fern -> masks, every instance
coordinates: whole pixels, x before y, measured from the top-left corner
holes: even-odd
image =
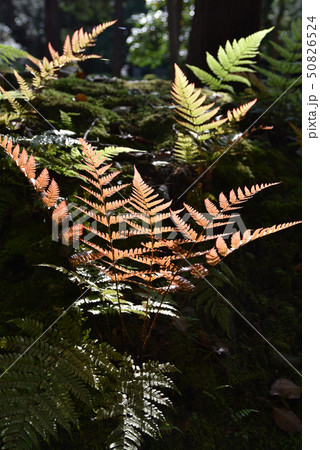
[[[27,319],[14,321],[24,334],[1,339],[1,347],[6,350],[6,354],[0,355],[0,365],[4,371],[1,376],[0,383],[0,420],[1,436],[4,444],[3,449],[15,448],[17,449],[40,448],[40,438],[47,441],[51,437],[58,438],[58,425],[69,432],[78,421],[75,405],[75,398],[89,406],[92,402],[91,389],[98,389],[98,366],[103,364],[108,365],[109,373],[116,372],[116,367],[111,363],[111,358],[118,360],[122,358],[115,351],[106,345],[98,346],[87,340],[76,321],[69,317],[65,317],[58,323],[58,328],[42,335],[44,330],[43,324],[33,320]]]
[[[66,65],[72,63],[94,58],[101,58],[101,56],[93,54],[85,56],[84,51],[95,44],[96,38],[109,27],[115,23],[115,21],[111,22],[106,22],[93,28],[91,33],[85,32],[82,28],[74,32],[72,38],[68,35],[65,40],[63,47],[63,52],[61,55],[49,44],[49,50],[51,57],[51,61],[46,57],[40,60],[28,54],[24,54],[33,64],[32,68],[28,63],[25,68],[32,74],[32,86],[29,86],[22,76],[15,71],[14,74],[19,88],[19,92],[26,103],[22,106],[18,101],[14,99],[11,93],[5,91],[4,88],[0,87],[2,95],[8,100],[16,115],[23,121],[35,112],[30,102],[35,99],[41,90],[47,85],[50,80],[57,78],[58,71]],[[7,114],[0,117],[0,119],[9,125],[15,118]]]
[[[175,80],[172,89],[172,94],[173,100],[177,102],[176,109],[177,114],[182,117],[185,121],[178,120],[176,121],[189,130],[197,134],[197,138],[200,140],[204,140],[208,138],[208,133],[212,130],[217,128],[228,120],[226,119],[222,119],[218,121],[210,121],[218,112],[219,108],[211,109],[214,104],[204,105],[203,104],[206,99],[205,95],[201,96],[201,89],[195,89],[194,84],[189,84],[187,79],[179,67],[175,64]]]
[[[89,407],[98,409],[97,419],[114,417],[119,424],[110,438],[110,448],[121,448],[125,449],[138,448],[144,433],[157,439],[159,432],[159,424],[165,420],[163,407],[172,407],[171,401],[162,391],[166,389],[175,389],[174,384],[167,374],[176,370],[172,365],[151,361],[142,364],[141,368],[135,364],[131,356],[118,354],[110,345],[89,340],[86,331],[81,330],[79,323],[74,317],[64,316],[57,325],[57,329],[44,332],[44,325],[36,321],[28,319],[14,321],[22,331],[20,335],[0,339],[0,345],[6,352],[0,356],[0,367],[4,369],[0,381],[0,422],[1,430],[0,435],[4,444],[3,448],[29,449],[40,448],[40,439],[48,441],[51,436],[58,440],[59,427],[71,432],[73,427],[79,424],[75,401],[77,400]]]
[[[6,70],[10,68],[10,64],[14,61],[21,58],[28,58],[28,53],[20,49],[18,49],[9,45],[1,44],[0,45],[0,70]]]
[[[171,400],[161,391],[164,389],[174,389],[174,384],[167,374],[176,370],[173,366],[167,363],[163,364],[153,361],[149,361],[141,366],[135,365],[133,360],[129,357],[121,364],[119,378],[122,380],[118,390],[111,395],[107,391],[105,406],[98,411],[97,419],[102,419],[112,417],[118,418],[119,425],[110,436],[108,441],[110,449],[132,450],[139,449],[143,441],[143,434],[147,435],[155,439],[159,437],[159,424],[166,419],[162,411],[162,407],[172,407]]]
[[[253,60],[258,53],[258,49],[262,40],[273,28],[269,28],[255,33],[245,38],[241,38],[238,42],[235,38],[232,45],[228,40],[224,49],[221,45],[218,50],[217,59],[207,52],[206,57],[207,62],[212,74],[200,69],[195,66],[187,65],[199,79],[212,90],[226,90],[234,93],[234,88],[228,83],[233,82],[238,82],[250,86],[250,81],[238,72],[254,72],[252,67],[255,63]]]
[[[112,160],[121,153],[134,153],[136,152],[141,153],[145,153],[145,151],[143,150],[139,150],[126,147],[122,147],[111,146],[107,147],[106,147],[100,151],[102,156],[104,157],[107,162],[108,160],[108,162]]]
[[[74,237],[81,238],[83,250],[69,257],[74,270],[53,266],[81,286],[86,287],[92,294],[76,302],[75,307],[96,314],[119,314],[123,337],[125,333],[123,314],[134,313],[143,317],[140,352],[143,353],[159,313],[177,319],[176,306],[169,294],[181,290],[188,293],[194,290],[194,279],[206,278],[208,271],[202,262],[205,258],[208,265],[214,266],[235,250],[256,239],[287,228],[300,222],[293,222],[245,232],[241,236],[240,231],[227,235],[223,234],[223,227],[238,215],[239,208],[256,194],[276,184],[261,184],[220,194],[218,204],[205,200],[205,214],[185,203],[184,208],[190,219],[185,218],[183,210],[176,211],[170,210],[171,202],[164,201],[142,178],[136,168],[131,186],[132,194],[127,194],[128,185],[111,183],[120,175],[120,171],[113,171],[105,156],[82,139],[79,140],[83,154],[82,196],[78,195],[79,204],[78,209],[88,219],[94,219],[100,228],[80,224],[68,225],[69,209],[66,201],[60,201],[60,189],[45,168],[37,177],[34,157],[5,137],[0,142],[5,152],[16,164],[39,195],[45,207],[50,209],[55,227],[62,227],[60,237],[65,244],[72,244]],[[159,434],[159,424],[165,420],[163,409],[173,405],[163,390],[175,387],[167,374],[175,369],[170,365],[151,361],[138,365],[131,356],[120,354],[108,345],[92,342],[83,333],[67,323],[65,334],[58,329],[42,336],[43,326],[31,321],[19,322],[19,326],[28,337],[20,336],[2,339],[2,347],[10,353],[0,356],[0,364],[6,371],[1,375],[0,388],[2,394],[0,420],[5,448],[36,448],[40,438],[47,440],[52,436],[57,438],[58,426],[70,431],[78,420],[74,405],[74,397],[90,406],[93,400],[89,393],[98,391],[101,395],[95,397],[94,405],[98,418],[114,418],[119,424],[110,437],[110,449],[138,449],[142,444],[144,434],[156,438]],[[210,312],[225,331],[229,333],[229,311],[218,302],[210,303]],[[125,298],[123,286],[135,286],[131,302]],[[94,234],[91,241],[81,237],[83,230]],[[95,270],[99,275],[91,278],[90,272],[80,268]]]
[[[223,258],[250,241],[281,230],[298,223],[292,222],[271,227],[258,229],[254,231],[247,230],[241,238],[240,231],[233,233],[230,239],[231,246],[227,245],[222,234],[213,234],[217,227],[226,226],[229,219],[235,217],[239,208],[257,193],[276,183],[255,185],[250,188],[231,190],[227,197],[223,192],[219,197],[219,205],[213,204],[209,199],[205,200],[206,214],[201,213],[187,204],[183,204],[195,225],[186,222],[179,212],[170,210],[171,201],[165,202],[151,187],[146,184],[136,168],[132,184],[132,194],[128,197],[122,195],[121,199],[113,198],[129,185],[119,184],[113,187],[111,183],[121,172],[110,172],[111,164],[106,164],[106,157],[80,138],[84,161],[82,168],[88,174],[80,176],[88,183],[81,187],[86,195],[77,197],[83,205],[77,208],[89,218],[95,219],[102,229],[97,229],[90,226],[67,227],[64,231],[68,237],[64,242],[71,242],[73,234],[81,235],[83,229],[95,235],[96,240],[82,241],[90,251],[72,256],[70,260],[74,266],[90,264],[116,284],[121,282],[137,284],[161,292],[165,290],[159,282],[167,282],[169,290],[193,290],[193,285],[182,274],[191,270],[184,262],[185,258],[196,258],[205,254],[208,265],[216,265]],[[22,171],[39,194],[46,207],[53,208],[52,217],[57,226],[68,214],[68,208],[65,201],[58,203],[59,188],[55,180],[51,180],[45,168],[37,178],[34,158],[24,148],[21,152],[19,145],[13,148],[12,142],[4,138],[1,145]],[[192,250],[195,245],[215,239],[215,245],[208,251]],[[119,245],[124,237],[127,241],[126,249],[122,249]],[[130,247],[128,238],[133,238],[136,246]],[[202,265],[198,266],[198,273],[202,272]],[[173,232],[176,238],[169,238]],[[136,243],[139,236],[140,244]]]
[[[0,144],[8,156],[14,161],[21,171],[26,177],[39,196],[43,204],[48,208],[53,208],[52,215],[53,225],[58,226],[63,217],[67,217],[68,215],[68,208],[66,203],[64,200],[58,204],[58,202],[60,191],[55,179],[50,179],[49,173],[47,169],[43,169],[40,174],[36,177],[36,161],[32,154],[30,156],[24,148],[21,150],[19,145],[13,146],[13,142],[6,137],[2,138],[0,135]],[[71,238],[75,230],[77,234],[82,233],[82,227],[80,226],[78,230],[68,229]],[[63,211],[63,216],[61,214]]]
[[[278,102],[286,120],[296,120],[301,114],[302,94],[301,90],[302,80],[301,76],[302,72],[302,22],[300,18],[291,23],[291,27],[289,32],[279,32],[279,43],[271,41],[270,43],[276,53],[275,57],[267,55],[262,52],[261,56],[268,63],[268,67],[258,67],[257,69],[265,78],[267,89],[264,95],[268,95],[273,98],[277,98],[290,88],[286,95],[280,98]]]
[[[179,67],[175,64],[175,79],[171,91],[176,113],[180,117],[174,119],[181,125],[181,131],[178,132],[177,140],[174,146],[174,155],[178,162],[198,166],[205,162],[207,167],[215,156],[217,151],[222,149],[218,145],[219,137],[222,132],[222,127],[242,120],[250,109],[255,105],[256,99],[239,107],[227,112],[227,117],[216,120],[212,120],[214,116],[218,113],[219,107],[212,109],[215,103],[206,104],[206,95],[201,95],[201,89],[196,89],[193,83],[189,83],[187,78]],[[226,146],[230,146],[231,142],[227,141]],[[184,120],[180,120],[181,116]]]
[[[231,417],[234,422],[238,422],[242,420],[247,417],[253,413],[257,413],[260,411],[253,409],[241,409],[241,410],[234,412],[231,413]]]
[[[194,299],[196,309],[198,313],[203,314],[206,319],[210,321],[212,320],[217,322],[221,328],[229,338],[231,335],[230,325],[231,321],[231,311],[228,305],[218,296],[214,290],[208,288],[208,283],[204,281],[198,284],[191,297],[191,301]],[[215,267],[211,272],[211,276],[209,280],[212,285],[216,287],[227,284],[233,286],[236,281],[235,277],[231,270],[223,263],[220,263],[219,270]]]

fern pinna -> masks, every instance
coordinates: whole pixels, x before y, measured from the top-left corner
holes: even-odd
[[[221,45],[218,50],[217,59],[209,53],[206,54],[207,62],[212,74],[205,71],[195,66],[187,65],[199,79],[212,90],[225,90],[234,93],[234,88],[228,83],[237,82],[250,86],[249,80],[240,73],[247,73],[254,72],[253,66],[255,63],[254,58],[258,53],[259,46],[262,40],[273,28],[256,32],[245,38],[239,40],[233,39],[232,45],[228,40],[224,49]]]
[[[65,40],[63,47],[63,51],[61,55],[49,44],[48,46],[51,57],[51,61],[46,57],[40,60],[28,54],[23,55],[32,62],[34,66],[26,65],[26,70],[32,74],[32,85],[30,86],[20,74],[15,70],[14,73],[19,89],[17,92],[11,91],[7,91],[0,85],[0,90],[3,96],[10,104],[13,111],[0,116],[0,119],[5,122],[6,126],[14,123],[18,119],[22,120],[35,111],[30,103],[47,84],[51,79],[55,79],[59,70],[67,64],[94,58],[102,58],[97,54],[85,55],[84,52],[88,47],[94,46],[97,37],[109,27],[113,25],[116,21],[109,21],[94,27],[91,33],[85,32],[82,28],[73,33],[72,38],[68,35]],[[20,103],[19,99],[25,100],[25,103]]]
[[[219,142],[219,137],[223,134],[224,141],[230,125],[243,119],[248,112],[256,104],[256,99],[231,110],[227,110],[227,117],[213,120],[221,107],[212,108],[216,103],[206,103],[207,97],[199,88],[195,88],[194,83],[190,83],[181,69],[175,64],[175,77],[171,92],[176,114],[175,120],[180,125],[174,147],[174,155],[178,162],[192,164],[199,166],[203,163],[207,165],[201,169],[205,170],[215,156],[216,150],[223,151]],[[234,131],[223,146],[228,148],[232,143],[234,139]],[[238,134],[237,141],[241,141]]]

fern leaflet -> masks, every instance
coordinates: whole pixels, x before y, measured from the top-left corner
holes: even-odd
[[[213,75],[195,66],[187,65],[199,79],[212,90],[227,90],[234,93],[234,89],[228,82],[238,82],[250,86],[248,79],[238,73],[241,72],[254,72],[253,68],[249,67],[256,63],[253,60],[258,53],[258,49],[262,40],[273,28],[269,28],[255,33],[245,38],[241,38],[238,42],[235,38],[232,45],[228,40],[224,48],[220,45],[218,52],[217,59],[212,56],[209,52],[206,53],[207,63]]]

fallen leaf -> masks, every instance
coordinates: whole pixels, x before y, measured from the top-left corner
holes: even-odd
[[[86,95],[81,93],[79,93],[75,95],[75,100],[78,102],[88,102],[88,99]]]
[[[301,432],[302,428],[302,424],[300,418],[292,411],[285,408],[280,408],[274,407],[273,410],[273,416],[275,421],[279,428],[280,428],[284,431],[291,433],[296,432]]]
[[[270,390],[270,395],[279,395],[285,398],[294,399],[298,399],[301,395],[302,389],[290,380],[285,378],[280,378],[273,383]]]

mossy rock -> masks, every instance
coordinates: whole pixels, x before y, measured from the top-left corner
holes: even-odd
[[[121,123],[124,121],[116,113],[110,110],[94,104],[90,102],[90,97],[87,102],[79,101],[75,101],[74,97],[70,94],[60,92],[53,89],[48,89],[41,94],[37,100],[37,108],[42,115],[48,120],[57,123],[61,123],[60,113],[59,111],[61,110],[67,113],[77,113],[80,115],[72,117],[72,123],[75,131],[80,137],[88,129],[97,118],[100,118],[100,123],[95,125],[95,136],[105,137],[109,134],[110,124]]]
[[[153,140],[158,143],[162,141],[166,138],[168,134],[172,133],[172,118],[171,114],[167,114],[163,112],[155,113],[151,115],[146,116],[145,118],[141,120],[140,124],[140,134],[147,139]]]

